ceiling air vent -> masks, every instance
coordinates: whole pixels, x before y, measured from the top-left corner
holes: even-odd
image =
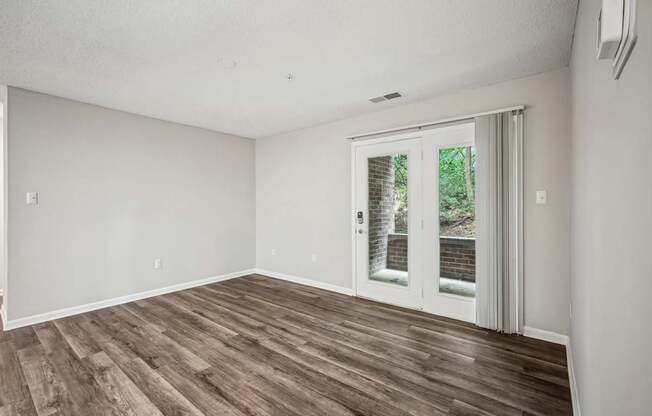
[[[372,98],[368,101],[374,102],[372,103],[377,103],[401,97],[403,96],[401,94],[397,92],[393,92],[385,95]]]

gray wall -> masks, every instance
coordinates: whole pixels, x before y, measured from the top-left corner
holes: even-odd
[[[0,290],[4,292],[6,285],[6,279],[7,275],[6,270],[6,234],[6,198],[4,198],[6,185],[5,182],[7,178],[5,174],[5,167],[6,143],[5,139],[7,135],[7,108],[6,104],[7,98],[7,87],[0,84],[0,162],[0,196],[2,200],[0,202]],[[7,316],[4,301],[1,307],[2,312],[2,316]]]
[[[8,316],[10,320],[255,267],[255,204],[254,141],[112,110],[9,87],[9,145],[8,164],[9,186],[9,247]],[[29,191],[39,191],[40,207],[25,206],[25,194]],[[164,266],[159,271],[153,268],[154,258],[161,258]]]
[[[638,0],[639,24],[639,41],[619,81],[612,79],[610,62],[597,60],[595,56],[595,24],[601,2],[597,0],[581,0],[572,60],[573,104],[572,295],[571,342],[582,413],[590,416],[613,415],[649,415],[652,408],[652,249],[652,166],[650,162],[652,150],[652,1]]]
[[[567,68],[534,76],[461,92],[324,125],[258,140],[256,144],[257,252],[257,268],[311,279],[348,288],[352,287],[351,222],[351,160],[350,141],[343,138],[352,134],[479,112],[519,104],[528,105],[525,121],[525,320],[527,325],[564,334],[568,332],[569,319],[570,227],[569,189],[571,140],[570,135],[570,74]],[[536,189],[546,189],[549,193],[548,206],[535,205]],[[313,253],[317,255],[317,262],[310,260]],[[276,256],[270,253],[276,248]]]

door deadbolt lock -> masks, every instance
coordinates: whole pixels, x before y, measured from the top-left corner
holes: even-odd
[[[357,223],[359,224],[363,224],[364,220],[363,215],[363,211],[358,211],[357,214]]]

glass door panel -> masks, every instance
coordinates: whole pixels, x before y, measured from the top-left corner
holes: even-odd
[[[425,135],[423,141],[424,156],[423,163],[423,201],[424,223],[422,240],[423,244],[424,308],[428,312],[475,323],[475,168],[476,160],[474,142],[475,126],[472,122],[433,129]]]
[[[474,145],[445,148],[440,148],[438,152],[439,164],[439,268],[438,291],[442,293],[474,298],[475,294],[475,190],[476,155]]]
[[[369,280],[407,287],[409,279],[408,270],[408,156],[405,152],[400,154],[373,157],[368,159],[368,200],[369,226],[368,230],[369,258]]]
[[[421,141],[417,139],[407,139],[402,141],[363,145],[356,148],[355,161],[355,203],[356,293],[361,296],[388,303],[415,308],[421,308],[423,304],[421,270],[419,263],[421,192]]]

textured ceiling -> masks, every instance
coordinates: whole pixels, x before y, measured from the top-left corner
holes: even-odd
[[[516,78],[568,65],[577,0],[203,0],[0,0],[0,82],[121,110],[255,138],[379,110],[454,90]],[[399,90],[405,97],[380,104],[369,103],[368,98]],[[287,73],[294,73],[294,80],[287,81]]]

